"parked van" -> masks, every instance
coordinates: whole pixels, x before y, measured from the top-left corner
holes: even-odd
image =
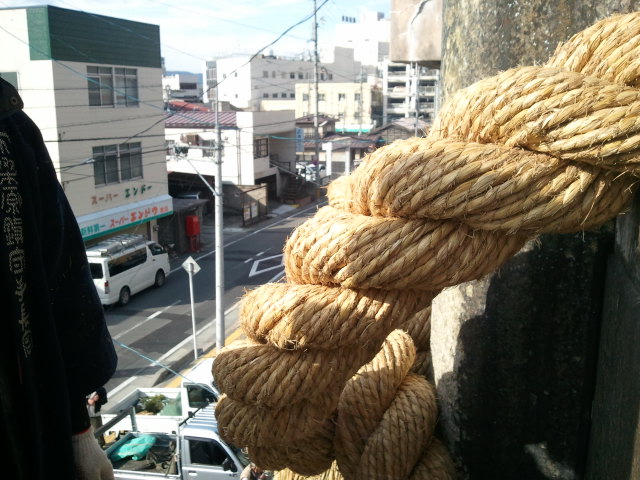
[[[151,286],[160,287],[164,285],[167,276],[170,272],[170,267],[168,255],[164,248],[155,242],[147,241],[143,235],[121,234],[87,248],[86,252],[93,280],[103,305],[111,305],[117,303],[125,305],[129,302],[131,295]]]

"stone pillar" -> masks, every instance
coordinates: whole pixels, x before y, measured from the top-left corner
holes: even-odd
[[[441,408],[440,434],[457,462],[462,479],[580,479],[586,476],[588,462],[593,473],[597,467],[587,460],[606,443],[603,433],[613,434],[613,423],[601,422],[601,441],[593,441],[589,454],[592,403],[594,397],[607,264],[614,247],[614,220],[597,231],[565,235],[545,235],[527,245],[519,254],[487,278],[448,289],[434,299],[432,317],[432,350],[434,371]],[[639,1],[526,0],[447,0],[444,6],[442,72],[444,102],[451,93],[480,79],[515,66],[544,63],[561,41],[612,13],[640,9]],[[633,309],[629,303],[621,313],[607,300],[613,320],[619,313],[627,316],[626,326],[637,336],[638,318],[628,318]],[[609,335],[610,353],[627,336],[619,332]],[[638,345],[626,349],[630,362],[637,361]],[[629,371],[615,381],[620,389],[632,375]],[[624,409],[625,420],[633,423],[633,407]],[[634,478],[606,474],[591,478]],[[607,448],[607,455],[617,455],[613,448]],[[606,411],[593,413],[606,418]],[[606,391],[600,403],[607,404]],[[619,362],[609,362],[613,369]]]

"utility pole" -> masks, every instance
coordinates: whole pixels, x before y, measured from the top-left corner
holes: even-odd
[[[419,94],[420,96],[418,63],[416,62],[411,64],[413,67],[413,74],[415,101],[414,106],[415,110],[414,115],[415,119],[414,120],[414,136],[418,137],[418,125],[419,103]]]
[[[360,136],[362,133],[362,121],[363,111],[362,113],[363,107],[363,80],[364,82],[363,73],[363,68],[361,64],[360,69],[360,92],[358,108],[359,116],[359,126],[358,135]]]
[[[314,125],[315,147],[316,173],[316,183],[319,184],[320,180],[320,171],[319,152],[320,148],[319,123],[318,115],[319,109],[319,95],[318,72],[318,65],[319,61],[318,54],[317,13],[317,0],[314,0],[313,34],[314,42],[314,77],[315,99]],[[316,185],[316,198],[319,197],[319,190]]]
[[[218,84],[216,80],[215,91],[215,120],[216,142],[216,154],[215,193],[215,203],[214,207],[215,221],[215,258],[216,270],[215,274],[216,294],[216,348],[219,352],[225,344],[225,325],[223,300],[224,290],[224,261],[223,228],[223,197],[222,174],[222,152],[221,133],[219,119],[219,95]]]

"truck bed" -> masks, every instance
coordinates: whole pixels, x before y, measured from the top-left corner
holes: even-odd
[[[150,433],[130,432],[109,448],[106,452],[114,468],[115,478],[143,478],[160,476],[170,478],[179,478],[179,468],[177,454],[177,439],[175,435],[159,433]],[[130,456],[123,458],[118,458],[118,452],[122,452],[121,448],[129,444],[131,440],[135,440],[144,437],[148,438],[152,436],[156,442],[145,452],[138,455],[139,459],[135,459]]]

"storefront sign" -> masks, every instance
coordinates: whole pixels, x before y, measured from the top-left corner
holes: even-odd
[[[138,202],[131,203],[124,206],[101,211],[93,214],[82,216],[77,219],[83,239],[86,240],[112,232],[131,226],[166,216],[172,213],[172,198],[168,195],[161,196]]]

